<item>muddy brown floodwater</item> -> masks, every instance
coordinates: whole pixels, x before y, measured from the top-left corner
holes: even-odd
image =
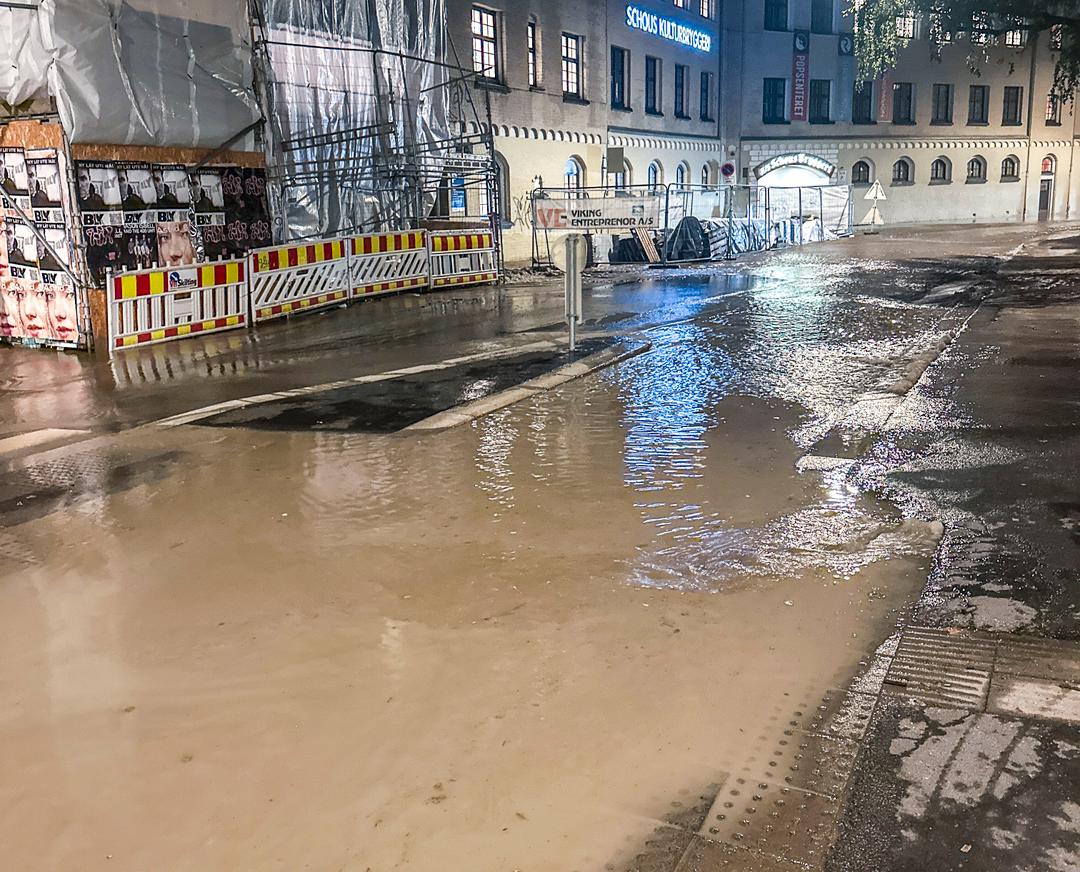
[[[3,866],[21,870],[368,870],[589,872],[627,864],[664,817],[728,778],[763,779],[789,719],[847,681],[927,576],[934,532],[826,471],[797,472],[796,463],[864,393],[937,339],[941,310],[874,303],[813,291],[813,268],[799,281],[740,296],[687,322],[652,330],[652,352],[448,432],[413,435],[254,431],[238,428],[138,429],[109,440],[109,458],[147,458],[175,451],[169,473],[116,485],[107,473],[80,498],[16,526],[23,562],[7,562],[0,592],[0,772]]]

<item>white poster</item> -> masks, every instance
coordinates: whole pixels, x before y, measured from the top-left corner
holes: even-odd
[[[655,229],[659,227],[662,208],[662,196],[647,194],[597,198],[541,198],[535,200],[536,226],[542,229],[576,232],[614,232],[638,229]]]

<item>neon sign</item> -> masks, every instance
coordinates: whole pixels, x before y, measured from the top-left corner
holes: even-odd
[[[644,10],[635,5],[628,4],[626,8],[626,23],[628,27],[707,53],[711,51],[712,35],[706,32]]]

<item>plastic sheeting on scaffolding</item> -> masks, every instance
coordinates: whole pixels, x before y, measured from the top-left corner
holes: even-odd
[[[13,105],[29,98],[53,97],[71,142],[216,148],[260,117],[253,88],[245,0],[42,0],[37,10],[10,9],[0,12],[0,24],[10,24],[16,39],[0,42],[0,96]]]
[[[427,213],[443,171],[438,145],[450,138],[446,99],[437,90],[451,81],[446,64],[444,0],[255,0],[255,23],[262,33],[261,73],[267,83],[274,161],[267,171],[280,200],[276,213],[284,218],[284,238],[320,237],[344,233],[398,228],[407,216]],[[419,172],[427,184],[408,184]]]

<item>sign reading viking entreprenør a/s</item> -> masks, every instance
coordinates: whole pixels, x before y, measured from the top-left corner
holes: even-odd
[[[542,229],[593,232],[627,231],[637,229],[654,229],[658,227],[661,208],[661,197],[653,195],[591,199],[563,198],[542,198],[534,201],[536,226]]]

